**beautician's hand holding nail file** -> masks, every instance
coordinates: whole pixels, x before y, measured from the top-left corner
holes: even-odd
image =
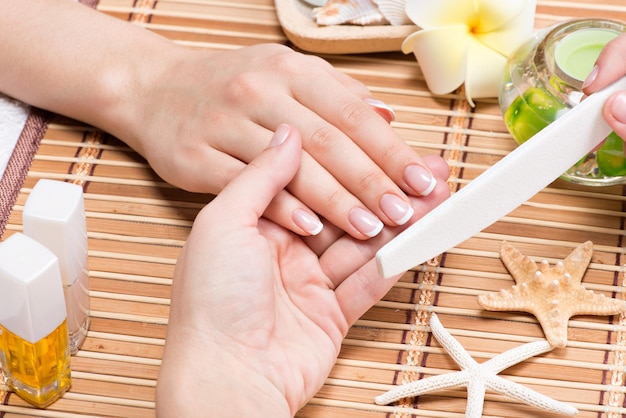
[[[388,278],[414,267],[444,252],[471,237],[518,207],[556,179],[583,156],[603,141],[612,130],[603,117],[603,104],[615,92],[626,89],[626,78],[622,78],[604,89],[593,94],[509,154],[462,189],[384,246],[377,253],[376,258],[378,269],[381,275]]]

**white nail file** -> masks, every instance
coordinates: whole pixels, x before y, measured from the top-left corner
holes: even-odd
[[[606,88],[591,95],[491,167],[451,197],[400,234],[379,250],[376,256],[379,273],[386,278],[402,273],[446,251],[476,234],[512,211],[548,185],[604,140],[612,130],[602,117],[602,109],[605,102],[612,93],[626,89],[626,76]]]

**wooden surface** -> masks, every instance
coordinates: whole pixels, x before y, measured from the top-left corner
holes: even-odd
[[[426,328],[430,311],[437,312],[444,326],[461,342],[478,362],[526,342],[543,337],[533,316],[515,313],[492,313],[481,310],[475,298],[480,293],[509,287],[513,282],[498,257],[499,244],[505,239],[530,256],[555,262],[587,239],[595,243],[593,260],[583,282],[592,290],[623,299],[624,295],[624,267],[625,201],[623,187],[582,188],[558,180],[505,218],[435,260],[404,275],[397,285],[350,329],[330,378],[314,399],[298,413],[298,417],[463,417],[467,392],[463,389],[449,390],[387,407],[375,406],[373,398],[397,384],[458,369],[441,349]],[[73,388],[46,411],[34,410],[14,395],[4,397],[0,417],[154,417],[155,385],[166,332],[172,271],[195,214],[211,197],[182,192],[159,179],[139,156],[113,137],[84,125],[57,117],[53,118],[6,226],[5,237],[21,229],[22,206],[36,180],[45,178],[73,181],[85,185],[93,323],[85,345],[73,360]],[[421,154],[442,154],[452,166],[451,189],[458,190],[515,147],[506,131],[495,99],[479,101],[473,110],[459,93],[434,98],[428,91],[413,57],[392,53],[323,56],[337,68],[367,84],[375,96],[392,106],[398,114],[394,129]],[[569,345],[506,370],[501,374],[580,409],[579,417],[618,417],[622,415],[626,345],[626,316],[610,317],[577,317],[570,320]],[[161,34],[189,47],[226,50],[263,42],[288,42],[279,24],[273,0],[161,0],[139,8],[130,0],[101,0],[98,10]],[[626,5],[621,1],[538,1],[537,27],[572,17],[600,16],[626,20]],[[491,417],[553,417],[488,392],[484,415]]]
[[[370,26],[348,25],[318,26],[311,18],[313,8],[302,0],[275,0],[275,5],[278,18],[287,38],[297,47],[309,52],[338,54],[345,53],[363,53],[399,51],[403,41],[408,35],[416,31],[417,27],[413,25],[376,25]]]

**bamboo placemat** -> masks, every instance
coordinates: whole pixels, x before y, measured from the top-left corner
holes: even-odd
[[[513,282],[497,256],[500,244],[505,238],[526,254],[556,262],[585,240],[593,240],[595,252],[584,282],[591,289],[615,297],[624,298],[624,240],[625,200],[623,187],[585,188],[557,181],[505,218],[440,257],[404,275],[397,285],[351,329],[328,381],[314,399],[298,413],[298,417],[462,417],[467,394],[464,388],[423,396],[394,407],[375,406],[373,398],[397,384],[458,369],[431,336],[426,326],[430,312],[436,312],[444,325],[479,362],[543,335],[534,317],[525,314],[485,312],[475,301],[479,293],[509,287]],[[37,179],[48,178],[74,182],[84,186],[89,237],[92,324],[86,343],[73,360],[73,388],[47,410],[34,410],[14,395],[1,395],[0,417],[153,417],[155,387],[167,323],[171,279],[175,262],[195,215],[211,196],[186,193],[162,182],[140,157],[118,140],[96,129],[59,117],[52,118],[8,220],[4,238],[21,229],[23,204]],[[399,53],[380,54],[325,57],[337,68],[367,84],[376,97],[390,104],[398,112],[394,128],[418,153],[444,155],[452,166],[451,189],[458,190],[515,147],[506,131],[495,100],[479,101],[473,110],[460,93],[435,98],[428,92],[415,60]],[[575,317],[570,322],[569,345],[506,370],[501,374],[580,409],[580,417],[617,417],[623,414],[626,342],[626,316],[608,317]],[[264,42],[287,42],[278,24],[272,0],[163,0],[159,1],[100,0],[99,10],[159,33],[189,47],[223,50]],[[626,20],[626,7],[621,0],[581,1],[538,1],[537,27],[572,17],[608,17]],[[549,417],[553,416],[488,393],[484,416],[521,417]]]

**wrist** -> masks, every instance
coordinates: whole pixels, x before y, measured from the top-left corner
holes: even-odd
[[[171,334],[180,334],[174,331],[168,334],[168,339],[159,376],[157,391],[157,414],[159,418],[182,416],[189,418],[206,417],[206,409],[210,408],[211,416],[229,417],[252,416],[269,416],[277,418],[288,418],[293,416],[283,395],[267,378],[245,364],[229,348],[227,344],[217,344],[205,338],[180,338]]]
[[[139,153],[145,156],[145,144],[141,142],[149,119],[146,114],[155,110],[147,105],[154,90],[159,88],[159,84],[166,82],[166,74],[179,65],[181,55],[187,52],[183,48],[168,40],[146,30],[120,21],[120,30],[130,31],[124,37],[132,41],[127,44],[116,59],[105,60],[94,80],[95,84],[93,100],[95,105],[96,113],[90,110],[80,119],[100,128],[122,140]]]
[[[142,122],[132,118],[136,113],[137,102],[154,81],[157,73],[172,51],[183,49],[167,39],[137,26],[94,10],[77,2],[67,1],[54,1],[22,0],[15,2],[0,0],[0,8],[3,12],[0,28],[0,52],[3,58],[0,64],[0,91],[26,103],[94,125],[117,136],[133,139],[139,136],[132,132]]]

